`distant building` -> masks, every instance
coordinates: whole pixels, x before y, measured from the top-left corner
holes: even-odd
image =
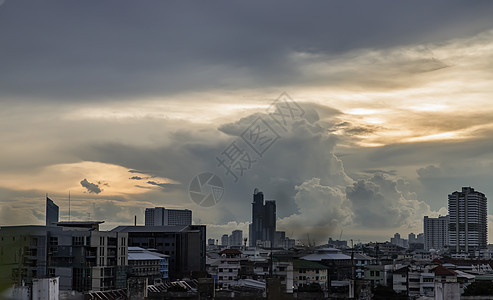
[[[252,222],[250,225],[250,235],[249,233],[250,241],[250,246],[255,246],[260,243],[265,245],[267,241],[273,246],[275,242],[276,222],[276,205],[275,201],[264,201],[264,196],[262,192],[257,189],[254,190],[252,209]]]
[[[392,237],[390,243],[398,246],[404,248],[408,248],[408,241],[406,239],[402,239],[399,233],[396,233],[393,238]]]
[[[243,241],[243,231],[241,230],[234,230],[232,233],[231,237],[231,241],[229,245],[230,246],[241,246]]]
[[[411,233],[408,234],[408,243],[415,243],[416,239],[416,235],[415,234],[411,232]]]
[[[449,223],[449,244],[457,253],[462,252],[472,252],[476,250],[487,248],[487,198],[483,193],[476,191],[470,187],[463,187],[461,192],[456,191],[448,195]]]
[[[208,246],[214,246],[215,244],[215,240],[213,238],[209,238],[208,241]]]
[[[192,225],[192,211],[187,209],[183,210],[175,209],[167,209],[163,207],[156,207],[154,208],[146,208],[145,213],[145,226],[169,226],[188,225]]]
[[[429,218],[428,216],[424,216],[424,249],[428,250],[432,249],[439,250],[443,249],[448,243],[449,239],[449,233],[448,229],[449,223],[449,216],[440,216],[437,218]]]
[[[329,237],[328,243],[328,247],[331,247],[339,249],[344,249],[348,248],[347,241],[341,240],[333,240],[332,237]]]
[[[56,224],[59,220],[59,208],[50,198],[46,197],[46,226],[56,226]]]
[[[221,245],[226,247],[229,246],[229,236],[226,234],[224,234],[221,238]]]

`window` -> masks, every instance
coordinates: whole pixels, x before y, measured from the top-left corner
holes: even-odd
[[[376,276],[380,276],[380,272],[378,271],[376,271]]]
[[[374,271],[370,271],[370,276],[374,276],[374,274],[375,276]]]

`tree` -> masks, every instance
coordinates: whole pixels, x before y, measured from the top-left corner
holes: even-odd
[[[493,282],[484,281],[480,281],[478,282],[474,282],[467,286],[463,294],[465,296],[486,296],[493,295]]]
[[[378,285],[374,290],[374,294],[372,299],[379,300],[390,299],[401,300],[407,299],[407,296],[400,294],[399,294],[392,289],[392,288],[381,285]]]

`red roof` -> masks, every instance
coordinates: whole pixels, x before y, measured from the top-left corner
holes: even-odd
[[[436,274],[434,275],[445,276],[455,276],[456,274],[455,272],[446,268],[441,265],[439,265],[432,271]]]
[[[235,249],[225,249],[221,251],[220,254],[241,254],[243,253],[239,250]]]

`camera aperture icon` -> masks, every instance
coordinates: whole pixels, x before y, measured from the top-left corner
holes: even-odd
[[[216,175],[212,173],[208,172],[204,172],[195,176],[190,183],[189,188],[189,195],[192,201],[201,206],[206,207],[210,207],[215,205],[220,202],[223,196],[224,192],[224,186],[222,180]]]

